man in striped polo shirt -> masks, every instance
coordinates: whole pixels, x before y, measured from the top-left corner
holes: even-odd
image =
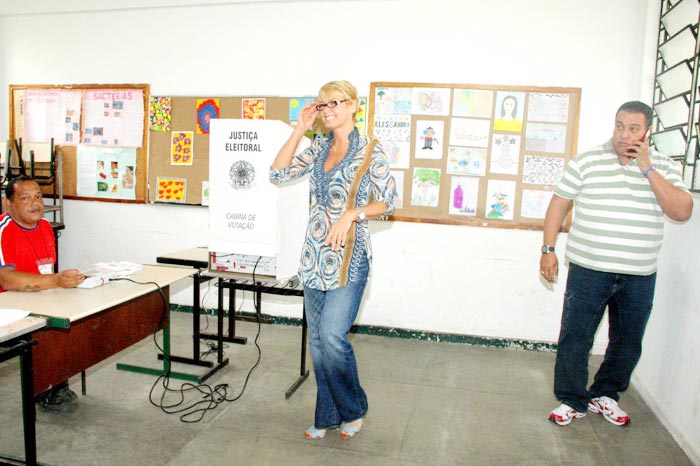
[[[545,220],[540,272],[546,280],[553,283],[558,275],[558,261],[553,249],[561,226],[573,204],[574,215],[567,241],[566,256],[569,268],[555,367],[554,393],[562,404],[549,414],[549,419],[559,425],[568,425],[574,419],[585,417],[586,409],[603,415],[606,420],[616,425],[627,425],[631,418],[618,406],[619,394],[627,389],[633,371],[641,355],[643,334],[652,308],[655,286],[657,257],[662,243],[664,216],[677,221],[686,221],[692,213],[692,197],[683,183],[679,168],[673,160],[649,148],[647,139],[651,129],[652,109],[641,101],[624,103],[617,111],[612,139],[603,145],[574,157],[567,166],[551,200]],[[609,320],[609,340],[604,360],[588,390],[588,356],[606,307]]]

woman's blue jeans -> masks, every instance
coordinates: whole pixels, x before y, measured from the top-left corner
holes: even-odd
[[[643,335],[652,309],[655,287],[656,273],[646,276],[600,272],[570,263],[557,352],[555,370],[554,392],[558,399],[580,412],[586,412],[589,399],[603,395],[619,401],[619,394],[628,388],[632,373],[641,355]],[[606,306],[608,307],[609,329],[609,340],[604,359],[594,378],[594,382],[587,391],[589,353],[592,347],[596,331],[602,319]]]
[[[365,257],[356,281],[350,282],[345,286],[328,291],[322,291],[304,287],[305,310],[308,324],[311,352],[317,384],[317,396],[314,426],[319,430],[338,426],[343,422],[350,422],[364,416],[368,408],[367,398],[363,389],[360,385],[354,352],[348,337],[349,331],[357,315],[367,281],[369,265]]]

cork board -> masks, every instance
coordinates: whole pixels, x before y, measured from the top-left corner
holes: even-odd
[[[10,137],[12,141],[24,137],[25,131],[24,124],[25,116],[25,94],[28,89],[51,91],[55,90],[74,91],[81,94],[84,104],[84,95],[91,91],[102,91],[113,90],[119,92],[137,91],[142,94],[143,119],[142,132],[134,137],[140,141],[132,146],[140,145],[135,150],[135,163],[133,169],[134,183],[133,198],[108,198],[83,196],[78,194],[78,172],[77,145],[56,144],[56,149],[60,150],[62,159],[62,183],[63,197],[69,199],[84,199],[111,202],[145,203],[147,196],[146,172],[147,166],[147,123],[150,86],[145,84],[57,84],[55,85],[10,85],[9,94],[10,110]],[[76,140],[83,140],[83,122],[84,114],[81,110],[80,115],[79,132],[76,132]],[[65,115],[56,115],[59,124],[65,119]],[[15,157],[13,164],[18,164],[19,160]],[[45,194],[51,192],[48,187]]]
[[[400,198],[391,220],[467,225],[503,228],[542,229],[546,210],[554,188],[561,177],[565,166],[576,151],[581,88],[387,82],[371,83],[368,116],[368,133],[378,138],[390,159]]]

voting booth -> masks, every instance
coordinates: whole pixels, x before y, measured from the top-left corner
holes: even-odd
[[[297,272],[309,214],[309,196],[308,177],[279,186],[269,182],[269,169],[279,150],[291,135],[293,129],[282,121],[268,120],[214,119],[210,122],[209,170],[209,271],[213,273],[248,278],[255,276],[255,280],[280,282],[293,278]],[[304,137],[295,154],[309,146],[310,141]]]

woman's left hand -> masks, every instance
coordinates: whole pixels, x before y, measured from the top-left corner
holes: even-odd
[[[344,247],[350,228],[352,227],[356,217],[356,213],[354,210],[350,210],[343,213],[335,224],[332,225],[329,231],[324,244],[331,247],[332,251],[337,251]]]

